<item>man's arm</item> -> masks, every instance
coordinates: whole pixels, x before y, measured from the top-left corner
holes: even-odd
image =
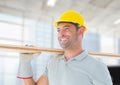
[[[49,85],[47,77],[43,76],[42,75],[36,83],[35,82],[33,79],[34,78],[24,79],[23,80],[24,85]]]
[[[43,75],[38,79],[37,84],[38,85],[49,85],[49,82],[47,77]]]
[[[23,79],[23,81],[24,85],[36,85],[34,80],[32,79],[34,78],[31,78],[27,79]]]

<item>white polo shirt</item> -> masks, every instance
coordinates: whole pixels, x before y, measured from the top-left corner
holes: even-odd
[[[68,61],[66,61],[64,55],[54,58],[51,62],[47,67],[45,72],[44,75],[48,77],[49,83],[49,85],[112,85],[112,81],[108,70],[107,66],[99,61],[88,55],[89,54],[85,51],[83,52],[77,56]]]

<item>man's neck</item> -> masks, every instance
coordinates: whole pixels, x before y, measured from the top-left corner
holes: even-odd
[[[75,57],[84,51],[82,50],[84,49],[80,48],[78,49],[77,47],[76,49],[72,50],[74,49],[70,50],[65,50],[65,55],[66,61],[70,60],[71,58]]]

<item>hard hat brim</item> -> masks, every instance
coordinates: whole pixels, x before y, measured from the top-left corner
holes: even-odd
[[[65,23],[71,23],[70,21],[57,21],[53,23],[54,27],[57,28],[58,28],[58,23],[62,22]],[[86,26],[84,26],[86,32],[87,29]],[[72,24],[73,23],[75,22],[72,22]]]

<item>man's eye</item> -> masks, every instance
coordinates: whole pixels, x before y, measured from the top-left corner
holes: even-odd
[[[57,32],[60,32],[60,28],[57,28]]]
[[[70,28],[69,27],[65,27],[65,30],[69,30]]]

